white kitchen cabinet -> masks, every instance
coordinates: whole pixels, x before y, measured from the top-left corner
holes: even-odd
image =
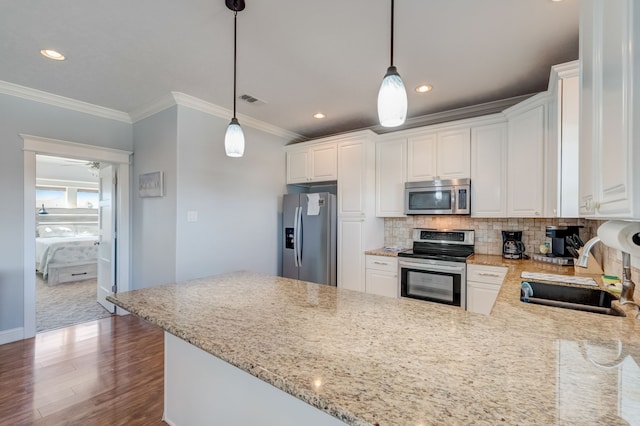
[[[399,138],[390,140],[378,141],[376,145],[376,216],[381,217],[404,217],[404,186],[407,174],[407,142],[405,138]]]
[[[640,198],[637,193],[640,185],[640,147],[636,141],[640,138],[640,112],[638,107],[640,102],[640,89],[633,79],[640,69],[640,56],[635,46],[640,42],[640,10],[632,0],[586,0],[581,5],[580,45],[582,62],[581,99],[580,214],[586,217],[631,219],[640,219]]]
[[[512,217],[543,217],[544,211],[544,187],[545,183],[544,172],[544,154],[546,139],[546,104],[548,100],[547,94],[543,93],[526,100],[505,111],[508,121],[507,176],[508,197],[507,202],[507,216]]]
[[[348,216],[374,216],[375,181],[375,143],[373,139],[373,133],[367,132],[358,132],[358,136],[348,138],[338,142],[338,215],[343,217]]]
[[[474,127],[471,131],[471,217],[507,217],[507,122]]]
[[[550,216],[575,218],[579,216],[578,210],[579,204],[579,151],[580,147],[579,130],[579,60],[553,66],[550,78],[549,89],[551,100],[549,104],[549,137],[545,157],[545,175],[548,181],[545,187],[545,210]]]
[[[421,181],[439,179],[449,179],[470,178],[470,131],[469,126],[457,129],[445,130],[408,137],[408,154],[407,181]]]
[[[467,264],[467,311],[488,315],[490,314],[507,272],[507,268],[483,265]]]
[[[437,175],[437,134],[434,132],[408,138],[407,145],[407,181],[419,181],[434,180]]]
[[[384,220],[375,216],[375,150],[374,133],[370,131],[363,131],[345,135],[335,139],[338,147],[338,219],[339,223],[338,234],[338,287],[361,291],[365,291],[365,251],[382,247],[384,243]]]
[[[337,180],[338,169],[337,160],[337,147],[336,143],[326,143],[324,144],[296,146],[289,149],[286,154],[287,161],[287,184],[318,182],[334,181]]]
[[[337,274],[338,288],[353,290],[365,292],[365,258],[363,248],[365,244],[365,220],[357,218],[342,218],[338,220],[338,244],[337,253],[338,257]]]
[[[388,256],[366,255],[366,292],[368,293],[391,297],[398,297],[399,290],[398,273],[398,265],[397,258]]]

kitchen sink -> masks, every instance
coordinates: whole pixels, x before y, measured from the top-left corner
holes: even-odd
[[[528,303],[539,304],[589,312],[615,316],[626,316],[625,313],[612,307],[612,302],[618,300],[616,296],[604,290],[569,286],[526,281],[530,285],[533,294],[528,297]],[[521,287],[520,298],[521,302],[525,302],[525,291]]]

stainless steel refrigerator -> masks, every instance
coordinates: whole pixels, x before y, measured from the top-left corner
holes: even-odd
[[[283,200],[283,230],[284,234],[283,255],[283,276],[296,279],[335,286],[337,281],[336,263],[337,259],[336,249],[337,227],[336,197],[328,192],[308,194],[285,194]]]

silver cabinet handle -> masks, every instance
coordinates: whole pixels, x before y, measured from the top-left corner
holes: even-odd
[[[388,263],[384,262],[375,261],[372,263],[379,265],[388,265]]]
[[[495,274],[491,273],[478,273],[478,275],[483,276],[496,277],[497,279],[500,275]]]

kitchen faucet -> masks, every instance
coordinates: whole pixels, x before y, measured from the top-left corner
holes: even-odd
[[[622,250],[623,271],[622,289],[620,299],[620,304],[623,305],[629,304],[634,305],[640,309],[640,306],[634,302],[635,283],[631,279],[631,255]],[[597,236],[590,239],[585,245],[581,254],[576,262],[576,266],[585,268],[588,266],[589,254],[594,245],[600,241],[600,237]]]

